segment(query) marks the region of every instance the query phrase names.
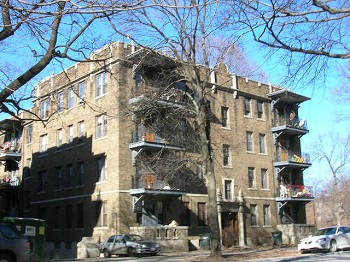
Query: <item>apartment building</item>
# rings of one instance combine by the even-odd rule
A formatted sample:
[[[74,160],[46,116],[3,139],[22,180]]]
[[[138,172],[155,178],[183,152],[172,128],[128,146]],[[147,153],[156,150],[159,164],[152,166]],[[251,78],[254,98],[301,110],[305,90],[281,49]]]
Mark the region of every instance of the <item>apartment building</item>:
[[[33,121],[3,120],[0,126],[5,147],[0,156],[0,160],[4,162],[2,176],[6,188],[1,188],[1,215],[8,215],[40,218],[47,220],[47,256],[70,254],[74,256],[77,244],[83,237],[92,236],[99,242],[114,233],[143,232],[140,228],[163,228],[175,221],[180,229],[186,231],[183,235],[196,245],[200,233],[209,232],[205,179],[201,171],[201,162],[197,152],[191,147],[196,135],[191,133],[189,121],[178,113],[186,102],[182,92],[187,85],[182,81],[173,88],[178,91],[169,96],[151,96],[159,93],[159,79],[152,79],[153,72],[170,63],[149,63],[140,65],[140,61],[145,59],[144,50],[119,42],[105,47],[92,55],[92,59],[105,58],[103,62],[91,62],[79,63],[58,74],[42,80],[36,87],[36,98],[32,111],[40,116],[45,122]],[[309,99],[283,88],[258,82],[231,74],[224,65],[212,70],[208,89],[211,93],[212,127],[212,144],[215,154],[215,172],[217,187],[217,199],[222,240],[224,246],[259,244],[271,241],[271,233],[278,229],[282,231],[286,241],[298,238],[300,232],[306,234],[313,225],[307,225],[305,209],[305,204],[313,200],[312,188],[305,186],[303,180],[303,170],[311,165],[308,156],[301,152],[300,138],[308,132],[305,120],[299,117],[298,106]],[[145,114],[143,105],[154,105],[154,107]],[[189,150],[192,161],[185,160]],[[160,234],[154,238],[161,240]]]

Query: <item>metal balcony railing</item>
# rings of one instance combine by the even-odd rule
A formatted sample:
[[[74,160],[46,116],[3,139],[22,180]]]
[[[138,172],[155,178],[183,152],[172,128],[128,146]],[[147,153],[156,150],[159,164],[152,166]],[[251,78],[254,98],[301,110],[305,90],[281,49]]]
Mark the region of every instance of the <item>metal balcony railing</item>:
[[[132,139],[131,143],[146,142],[158,144],[173,145],[178,146],[182,146],[183,142],[181,138],[179,137],[174,136],[174,134],[161,134],[154,131],[150,129],[144,128],[138,128],[138,130],[132,135]]]
[[[7,152],[14,153],[20,153],[21,151],[21,143],[15,141],[13,142],[8,141],[4,143],[5,144],[0,145],[1,151],[1,153],[9,153]]]
[[[277,155],[277,161],[280,162],[288,162],[305,163],[310,163],[310,155],[307,153],[305,153],[301,154],[300,152],[289,150],[290,151],[285,151],[279,152],[281,153]]]
[[[289,117],[280,116],[274,123],[276,127],[279,126],[288,126],[303,129],[308,129],[307,124],[307,123],[306,119],[296,118],[292,119]]]
[[[285,198],[313,198],[313,188],[312,186],[296,185],[290,185],[284,186],[286,185],[280,185],[280,197]]]

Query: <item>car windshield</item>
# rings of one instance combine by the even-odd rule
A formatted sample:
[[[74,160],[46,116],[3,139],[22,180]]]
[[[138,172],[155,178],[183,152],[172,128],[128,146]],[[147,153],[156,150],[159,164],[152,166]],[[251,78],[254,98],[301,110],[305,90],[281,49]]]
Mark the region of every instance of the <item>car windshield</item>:
[[[335,234],[336,232],[336,227],[332,228],[325,228],[317,230],[313,235],[314,236],[328,235]]]
[[[140,241],[144,240],[141,236],[137,235],[125,235],[125,239],[128,241]]]

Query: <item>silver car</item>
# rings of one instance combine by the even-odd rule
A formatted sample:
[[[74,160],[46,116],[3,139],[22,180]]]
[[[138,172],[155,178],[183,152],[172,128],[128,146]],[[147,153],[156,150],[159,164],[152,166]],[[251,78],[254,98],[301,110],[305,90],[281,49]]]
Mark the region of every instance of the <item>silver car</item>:
[[[133,234],[121,234],[119,235],[112,235],[106,240],[101,243],[99,249],[103,254],[105,258],[109,257],[112,255],[127,255],[132,256],[138,254],[144,254],[157,255],[160,251],[160,245],[154,242],[144,240],[141,236]]]
[[[350,228],[343,226],[334,226],[332,227],[322,228],[318,230],[308,238],[301,239],[298,245],[298,250],[302,252],[317,250],[329,251],[334,252],[340,249],[350,248]]]
[[[8,224],[0,223],[0,261],[12,262],[14,261],[18,262],[22,262],[29,261],[29,257],[32,245],[28,239],[19,232],[15,226]]]

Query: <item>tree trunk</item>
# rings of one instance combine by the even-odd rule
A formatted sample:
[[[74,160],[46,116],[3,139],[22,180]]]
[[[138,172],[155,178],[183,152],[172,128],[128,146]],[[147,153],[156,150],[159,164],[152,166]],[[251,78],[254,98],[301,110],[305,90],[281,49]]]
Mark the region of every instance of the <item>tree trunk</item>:
[[[197,117],[198,128],[201,146],[203,164],[206,180],[206,185],[208,193],[208,207],[210,232],[211,248],[211,252],[210,256],[214,259],[222,257],[220,231],[218,217],[216,189],[216,184],[214,168],[214,159],[210,136],[211,135],[210,124],[210,109],[207,102],[203,102],[205,103],[199,107],[199,113]]]

